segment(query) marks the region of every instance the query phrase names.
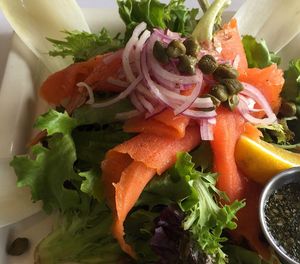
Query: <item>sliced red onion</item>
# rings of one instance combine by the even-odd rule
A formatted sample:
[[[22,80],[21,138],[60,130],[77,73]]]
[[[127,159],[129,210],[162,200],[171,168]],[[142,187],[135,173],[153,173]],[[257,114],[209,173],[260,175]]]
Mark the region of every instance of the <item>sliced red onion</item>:
[[[142,112],[146,111],[145,110],[143,106],[138,99],[136,95],[136,92],[132,92],[130,95],[130,99],[132,103],[138,111],[142,113]]]
[[[240,97],[239,104],[237,105],[237,109],[246,120],[253,124],[264,124],[269,125],[267,124],[272,124],[277,121],[277,118],[275,114],[273,113],[269,115],[265,118],[257,118],[252,116],[249,112],[248,106],[247,103],[243,97]]]
[[[210,97],[205,97],[201,98],[197,98],[191,106],[191,108],[195,108],[206,109],[214,107],[213,101],[212,101]]]
[[[160,104],[155,107],[155,111],[152,113],[147,113],[145,114],[145,118],[147,119],[156,115],[160,113],[167,108],[165,107],[167,106]]]
[[[134,48],[137,44],[139,35],[146,29],[147,25],[145,22],[142,22],[135,28],[130,39],[129,40],[126,45],[123,53],[122,60],[124,72],[126,77],[129,82],[133,82],[135,78],[132,68],[130,64],[130,57],[132,53]]]
[[[147,64],[147,62],[146,49],[144,48],[142,52],[141,61],[141,67],[142,73],[145,79],[146,83],[152,94],[154,96],[159,100],[165,104],[169,106],[174,109],[176,106],[175,104],[160,92],[160,90],[166,89],[153,81],[150,76],[149,71]]]
[[[160,90],[162,94],[163,94],[174,102],[174,103],[179,104],[179,105],[184,103],[188,97],[189,96],[186,96],[170,91],[167,89],[163,87],[159,87],[161,88]],[[191,105],[190,104],[191,108],[198,108],[205,109],[210,108],[214,106],[212,101],[211,98],[207,97],[201,98],[197,97]]]
[[[208,121],[209,119],[205,120],[207,119],[202,119],[200,120],[199,121],[200,131],[201,139],[204,140],[210,141],[213,140],[213,133],[212,126]]]
[[[121,87],[125,87],[125,88],[129,86],[129,83],[128,82],[117,79],[115,79],[111,77],[110,76],[107,80],[108,83]]]
[[[93,90],[89,85],[84,82],[80,82],[76,84],[78,87],[82,87],[86,88],[87,92],[88,92],[89,98],[85,103],[88,104],[94,104],[95,100],[94,97]]]
[[[189,108],[194,102],[197,98],[198,97],[201,90],[201,84],[197,83],[191,94],[192,95],[186,96],[185,102],[178,107],[174,109],[174,114],[177,115],[183,112]]]
[[[151,33],[149,30],[145,30],[142,34],[138,41],[137,42],[136,47],[134,53],[134,59],[135,65],[139,74],[141,74],[140,58],[141,54],[143,48],[145,43],[149,37],[150,37]]]
[[[198,83],[197,81],[196,85],[193,90],[191,94],[192,95],[186,96],[185,102],[178,107],[179,108],[174,109],[174,114],[177,115],[180,113],[181,113],[188,109],[195,101],[198,97],[201,91],[202,85],[202,81],[203,79],[202,74],[199,69],[198,76],[200,77]]]
[[[240,94],[245,95],[249,97],[254,99],[262,108],[266,114],[267,116],[271,116],[275,114],[273,112],[271,108],[271,107],[266,99],[262,93],[255,87],[254,86],[247,83],[242,82],[244,88],[240,93]]]
[[[256,102],[253,98],[244,96],[245,95],[239,94],[239,97],[243,99],[244,99],[244,100],[247,104],[247,105],[249,112],[264,112],[264,110],[262,109],[255,108]]]
[[[159,38],[160,38],[160,40],[167,44],[169,44],[172,40],[177,39],[179,39],[179,37],[172,35],[173,36],[167,35],[166,35],[164,31],[160,29],[154,29],[153,32],[153,34]]]
[[[217,114],[215,110],[207,111],[199,111],[188,109],[183,112],[183,114],[192,118],[197,118],[195,119],[204,118],[211,118],[216,116]]]
[[[118,120],[126,120],[137,116],[141,114],[138,110],[133,110],[131,111],[119,113],[116,114],[115,118]]]
[[[138,99],[142,105],[149,113],[152,113],[156,110],[155,109],[153,106],[142,94],[138,93],[136,94]]]
[[[112,99],[101,103],[96,103],[91,106],[97,108],[105,107],[109,106],[127,97],[136,87],[141,81],[143,78],[141,75],[139,76],[122,92]]]
[[[181,38],[181,35],[179,33],[171,31],[172,30],[167,29],[166,31],[166,35],[170,37],[171,38],[183,40],[186,38]]]
[[[206,120],[208,121],[208,123],[212,125],[216,125],[217,121],[216,118],[210,118]]]
[[[240,54],[236,55],[233,61],[232,66],[234,69],[237,69],[239,65],[240,61],[240,55],[238,55]]]
[[[156,79],[159,84],[164,86],[165,87],[170,90],[178,90],[178,93],[180,89],[177,88],[180,87],[180,86],[175,83],[171,81],[168,81],[163,78],[159,76],[156,76]]]

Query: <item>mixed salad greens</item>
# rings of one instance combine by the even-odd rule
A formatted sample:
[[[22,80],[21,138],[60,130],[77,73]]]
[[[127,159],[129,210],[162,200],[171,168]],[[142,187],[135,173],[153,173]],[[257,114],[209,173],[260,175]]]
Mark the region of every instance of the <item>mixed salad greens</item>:
[[[35,251],[35,263],[205,263],[269,263],[244,243],[238,243],[231,238],[230,231],[237,227],[236,214],[247,204],[247,200],[237,200],[229,202],[227,195],[216,188],[218,174],[214,172],[213,154],[209,143],[203,141],[191,152],[179,152],[175,163],[160,175],[156,175],[146,186],[126,218],[124,224],[125,240],[135,251],[134,259],[124,252],[110,230],[114,215],[106,199],[107,194],[102,181],[102,173],[100,164],[105,158],[106,152],[137,135],[123,131],[124,120],[120,117],[119,113],[134,113],[135,109],[128,96],[113,104],[98,108],[85,104],[79,105],[67,113],[61,104],[36,119],[35,127],[41,131],[37,140],[32,145],[28,155],[14,157],[11,163],[18,177],[18,187],[30,186],[33,202],[42,200],[44,211],[49,214],[57,212],[59,216],[52,232],[40,242]],[[178,38],[193,36],[201,43],[209,43],[215,34],[221,27],[221,13],[230,4],[230,0],[215,0],[211,5],[206,1],[199,1],[203,14],[197,9],[188,9],[182,0],[172,0],[167,4],[154,0],[118,0],[119,13],[126,26],[125,34],[111,36],[106,28],[97,33],[65,31],[65,40],[48,39],[53,45],[53,49],[48,53],[52,56],[70,57],[77,63],[88,61],[98,55],[114,52],[124,48],[141,22],[145,22],[149,31],[174,32]],[[298,120],[300,116],[300,59],[294,59],[284,73],[285,84],[281,94],[283,100],[276,124],[259,125],[265,140],[281,147],[299,151],[300,127]],[[242,40],[249,68],[264,68],[273,64],[280,64],[280,58],[269,50],[265,41],[246,35]],[[108,92],[93,92],[95,102],[109,99],[116,93]]]

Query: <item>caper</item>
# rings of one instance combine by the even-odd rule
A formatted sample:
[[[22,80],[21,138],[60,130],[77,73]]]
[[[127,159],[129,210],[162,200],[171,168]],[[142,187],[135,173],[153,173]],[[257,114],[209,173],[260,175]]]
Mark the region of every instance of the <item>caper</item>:
[[[7,253],[10,255],[14,256],[18,256],[24,253],[28,250],[29,246],[29,240],[26,238],[16,238],[7,249]]]
[[[166,52],[166,48],[164,46],[160,41],[156,41],[153,48],[153,54],[156,59],[161,63],[163,64],[167,64],[169,62],[169,58]]]
[[[195,73],[195,69],[196,59],[193,57],[185,55],[181,56],[180,55],[179,60],[177,65],[177,69],[178,69],[180,73],[188,75],[194,75]]]
[[[226,102],[228,99],[228,94],[227,90],[225,86],[220,84],[218,84],[214,86],[211,89],[210,94],[216,98],[221,102]]]
[[[239,81],[236,79],[221,79],[220,82],[222,84],[226,87],[229,95],[237,94],[241,91],[243,90],[243,86],[240,81]]]
[[[169,44],[166,51],[168,56],[171,58],[178,58],[180,56],[184,55],[186,52],[186,48],[183,43],[179,40],[172,40]]]
[[[189,37],[191,38],[187,38],[183,43],[186,49],[186,54],[192,56],[197,57],[198,53],[200,49],[200,46],[198,42],[195,37]]]
[[[205,55],[199,60],[198,65],[199,69],[205,74],[211,74],[217,69],[218,65],[215,59],[212,55]]]
[[[231,108],[229,109],[233,111],[235,109],[239,102],[239,98],[238,95],[234,94],[235,95],[229,96],[227,103],[228,103],[228,107]]]
[[[227,64],[222,64],[217,67],[218,68],[214,71],[213,75],[216,80],[225,79],[236,79],[238,77],[238,73],[236,69]]]
[[[295,103],[286,101],[283,101],[280,108],[279,112],[280,112],[282,116],[286,117],[290,117],[295,116],[297,112],[297,108]]]

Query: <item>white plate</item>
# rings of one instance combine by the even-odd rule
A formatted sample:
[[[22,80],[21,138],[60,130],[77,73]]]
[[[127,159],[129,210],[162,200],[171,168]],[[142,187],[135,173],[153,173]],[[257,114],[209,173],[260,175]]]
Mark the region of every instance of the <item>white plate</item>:
[[[0,131],[0,208],[0,264],[33,264],[33,251],[35,244],[49,232],[51,228],[51,218],[46,216],[40,211],[41,207],[40,203],[32,204],[29,190],[25,188],[16,188],[16,178],[13,169],[8,165],[14,155],[19,154],[25,154],[27,149],[27,144],[33,132],[32,127],[35,117],[46,110],[48,106],[39,99],[37,95],[37,89],[48,73],[44,67],[18,37],[15,34],[13,37],[2,84],[0,90],[0,118],[1,122]],[[108,28],[113,35],[124,29],[123,24],[118,14],[117,10],[107,9],[83,9],[84,13],[90,27],[93,32],[98,32],[104,27]],[[19,257],[8,257],[5,252],[6,244],[14,238],[24,236],[29,238],[31,242],[31,251]]]

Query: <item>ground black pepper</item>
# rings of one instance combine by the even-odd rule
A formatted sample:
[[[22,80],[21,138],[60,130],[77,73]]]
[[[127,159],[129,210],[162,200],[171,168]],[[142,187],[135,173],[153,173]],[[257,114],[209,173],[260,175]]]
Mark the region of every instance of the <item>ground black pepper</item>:
[[[299,262],[300,262],[300,183],[290,183],[275,191],[269,198],[267,202],[265,207],[265,211],[266,219],[269,230],[273,237],[276,241],[278,246],[283,250],[292,258]]]

